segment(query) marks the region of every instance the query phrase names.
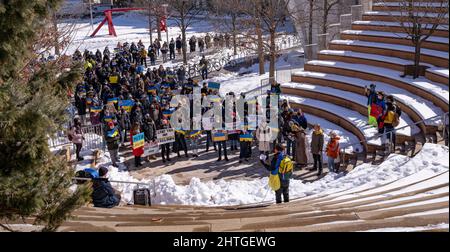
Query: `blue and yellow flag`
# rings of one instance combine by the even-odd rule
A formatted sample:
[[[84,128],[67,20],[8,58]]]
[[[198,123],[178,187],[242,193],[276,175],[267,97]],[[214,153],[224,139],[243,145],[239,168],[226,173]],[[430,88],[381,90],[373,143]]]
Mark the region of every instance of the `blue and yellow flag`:
[[[227,136],[226,134],[221,132],[218,132],[214,134],[213,137],[213,141],[216,142],[227,141]]]
[[[104,119],[105,122],[108,123],[112,121],[113,121],[114,117],[111,115],[107,116],[105,116]]]
[[[209,82],[208,84],[208,88],[212,90],[219,90],[221,85],[220,83],[214,82]]]
[[[147,90],[147,92],[151,94],[155,94],[156,96],[157,90],[158,89],[154,86],[149,86]]]
[[[93,104],[93,99],[88,97],[87,99],[86,97],[86,103],[89,107],[90,106]]]
[[[135,103],[133,102],[135,101],[129,100],[123,100],[119,102],[119,107],[122,108],[129,113],[130,113]]]
[[[107,136],[111,138],[113,138],[119,135],[119,132],[116,126],[115,128],[107,132]]]
[[[190,131],[188,137],[190,138],[194,138],[201,135],[202,133],[202,131],[200,131],[196,130],[198,131]]]
[[[240,137],[240,141],[243,142],[251,142],[253,141],[253,137],[252,134],[241,134]]]
[[[166,118],[170,119],[174,111],[173,109],[168,109],[170,110],[164,110],[163,112],[163,116],[168,117]]]
[[[119,100],[119,98],[115,97],[117,98],[111,98],[107,100],[107,104],[108,103],[118,104]]]
[[[103,109],[101,106],[94,106],[90,108],[91,113],[101,113]]]

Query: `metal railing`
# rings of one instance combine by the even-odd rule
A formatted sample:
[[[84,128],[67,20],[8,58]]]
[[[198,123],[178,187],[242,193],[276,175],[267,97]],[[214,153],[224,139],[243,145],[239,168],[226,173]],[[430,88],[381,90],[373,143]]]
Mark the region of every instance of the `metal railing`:
[[[90,150],[97,149],[105,149],[106,145],[105,139],[104,138],[103,127],[102,123],[97,125],[83,126],[82,129],[84,139],[83,144],[83,148]]]
[[[341,163],[344,167],[347,153],[346,150],[354,147],[359,146],[365,143],[367,144],[371,141],[376,140],[381,138],[382,142],[389,141],[388,146],[388,155],[393,153],[393,138],[397,131],[405,129],[414,127],[424,123],[428,121],[436,121],[440,119],[442,120],[442,135],[446,143],[444,144],[448,145],[448,126],[449,112],[436,116],[416,122],[399,128],[395,128],[392,132],[387,132],[382,134],[378,134],[374,136],[358,142],[350,143],[341,148]],[[367,150],[364,151],[367,153]]]

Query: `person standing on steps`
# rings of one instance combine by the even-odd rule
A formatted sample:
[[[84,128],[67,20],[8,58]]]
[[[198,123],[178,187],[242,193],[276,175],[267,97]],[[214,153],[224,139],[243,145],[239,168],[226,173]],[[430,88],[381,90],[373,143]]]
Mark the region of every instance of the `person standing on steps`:
[[[74,121],[74,125],[69,133],[69,139],[76,147],[76,155],[77,161],[83,161],[84,159],[80,154],[81,151],[83,146],[83,142],[84,138],[82,130],[82,126],[81,122],[79,118],[75,118]]]
[[[172,38],[169,45],[170,56],[170,60],[175,60],[175,41],[172,39],[174,38]]]
[[[328,161],[328,166],[329,172],[333,172],[338,173],[339,171],[338,166],[335,164],[338,159],[340,151],[340,149],[339,142],[340,138],[335,132],[331,132],[330,135],[330,139],[327,145],[326,150]]]
[[[202,80],[204,80],[208,79],[208,61],[205,57],[204,55],[200,61],[200,68],[201,72]]]
[[[374,103],[375,102],[377,97],[376,86],[375,84],[371,84],[369,88],[366,85],[365,90],[365,94],[368,99],[367,105],[368,107],[368,124],[373,126],[376,127],[378,126],[377,122],[377,118],[373,117],[371,112],[372,108],[372,103]]]
[[[317,170],[318,168],[318,176],[321,176],[323,172],[322,157],[323,150],[324,144],[324,135],[320,125],[316,124],[314,127],[314,130],[312,134],[311,149],[314,161],[314,166],[313,170]]]
[[[107,145],[108,152],[109,152],[112,164],[112,166],[117,167],[115,168],[119,167],[118,164],[120,160],[118,156],[120,137],[120,135],[118,127],[116,127],[113,121],[109,121],[111,122],[108,122],[107,129],[105,133],[105,137]]]
[[[304,128],[300,126],[296,123],[292,126],[292,132],[295,140],[294,142],[295,146],[296,144],[294,154],[297,167],[302,168],[306,167],[308,163],[306,151],[306,134]]]
[[[275,193],[276,201],[277,205],[282,203],[282,197],[283,195],[284,202],[287,203],[289,202],[289,191],[290,179],[293,173],[293,167],[292,162],[289,158],[284,152],[284,147],[280,144],[276,144],[274,150],[274,154],[270,164],[266,163],[268,159],[267,155],[262,154],[260,158],[261,163],[267,170],[271,172],[272,175],[278,175],[280,180],[280,187]]]
[[[135,166],[136,168],[142,166],[142,162],[141,158],[144,153],[144,148],[142,147],[134,149],[133,150],[132,152],[135,158]],[[133,148],[133,136],[137,135],[141,133],[141,127],[140,123],[136,122],[135,122],[130,133],[131,137],[131,145]]]
[[[173,161],[170,158],[170,143],[166,143],[161,145],[161,154],[163,163],[169,162]],[[163,118],[165,119],[161,119],[159,123],[156,124],[159,125],[158,129],[160,130],[165,129],[169,129],[171,128],[170,123],[167,119]]]

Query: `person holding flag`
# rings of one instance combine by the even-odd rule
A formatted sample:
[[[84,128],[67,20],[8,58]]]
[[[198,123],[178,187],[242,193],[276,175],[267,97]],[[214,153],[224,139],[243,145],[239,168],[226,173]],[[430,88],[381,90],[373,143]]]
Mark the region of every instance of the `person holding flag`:
[[[115,126],[114,122],[110,121],[107,126],[107,129],[105,135],[107,146],[110,156],[112,162],[112,166],[116,167],[117,169],[118,165],[118,162],[120,162],[120,160],[118,156],[119,145],[120,139],[120,135],[118,127]]]

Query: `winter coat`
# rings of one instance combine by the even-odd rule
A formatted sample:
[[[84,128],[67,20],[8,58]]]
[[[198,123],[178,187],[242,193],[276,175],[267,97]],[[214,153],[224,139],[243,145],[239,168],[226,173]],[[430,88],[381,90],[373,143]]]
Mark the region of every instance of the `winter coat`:
[[[72,142],[75,144],[82,144],[84,139],[83,136],[81,127],[77,126],[74,126],[70,132],[71,137],[72,135]]]
[[[120,203],[119,200],[114,193],[114,190],[108,180],[104,179],[96,179],[93,183],[93,190],[92,197],[93,203],[95,207],[104,208],[112,208],[116,206]]]
[[[157,140],[156,139],[156,126],[154,122],[152,121],[145,121],[143,127],[143,128],[145,135],[145,140],[148,142]]]
[[[299,130],[294,132],[295,142],[296,146],[295,151],[295,161],[299,164],[306,164],[308,163],[306,151],[306,145],[307,147],[306,140],[306,135],[304,130],[302,129]]]
[[[323,131],[321,130],[319,131],[313,131],[312,135],[311,148],[311,153],[314,154],[319,154],[321,155],[323,150],[324,144],[324,138]]]
[[[294,115],[292,119],[294,120],[294,122],[298,123],[303,129],[307,129],[308,126],[306,117],[304,115],[298,116],[299,115]]]
[[[120,135],[117,127],[116,126],[113,130],[109,129],[105,131],[105,137],[108,150],[115,150],[119,149],[119,147]]]
[[[334,159],[338,158],[339,154],[339,142],[340,138],[338,137],[334,138],[332,138],[327,145],[326,152],[327,152],[327,156]]]
[[[284,158],[284,154],[282,153],[278,153],[274,155],[271,161],[270,165],[261,160],[261,163],[268,171],[273,172],[278,169],[280,165],[283,158]],[[280,174],[278,173],[280,180],[282,186],[289,186],[289,184],[290,176],[280,176]]]
[[[264,152],[269,152],[271,151],[270,144],[271,136],[272,136],[270,127],[265,126],[267,127],[259,127],[256,131],[256,135],[259,141],[258,146],[259,151]]]

